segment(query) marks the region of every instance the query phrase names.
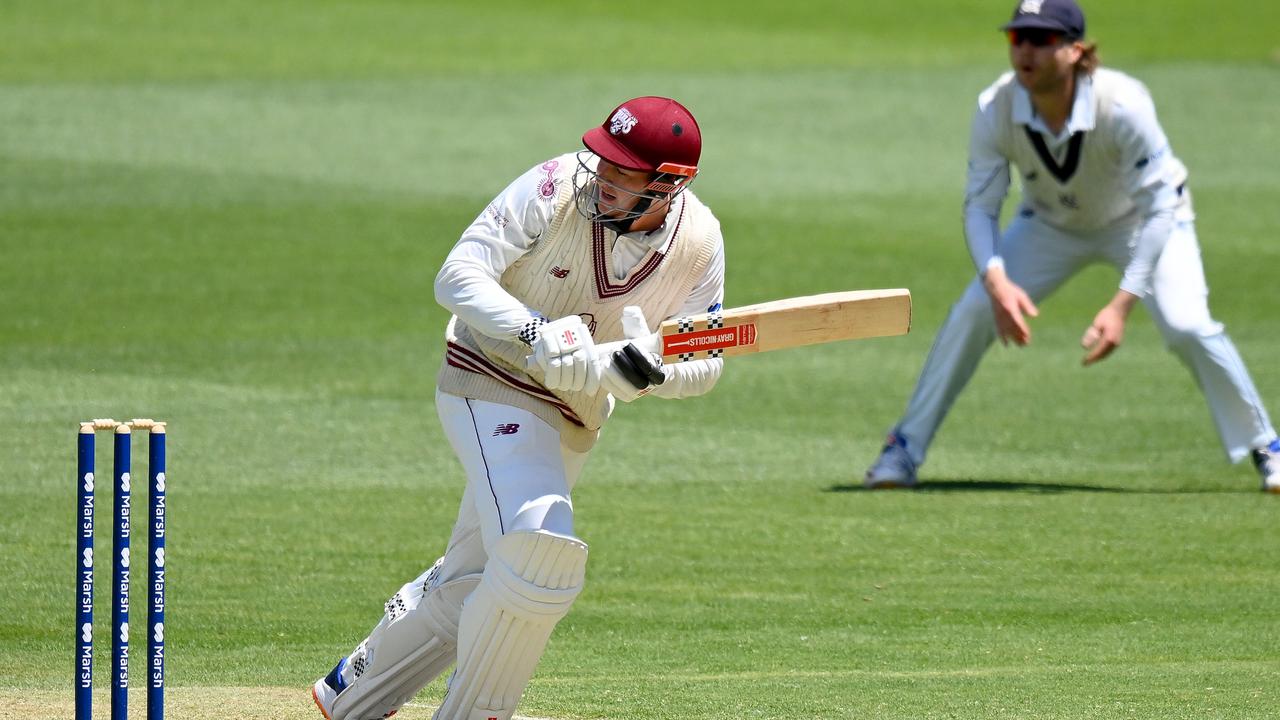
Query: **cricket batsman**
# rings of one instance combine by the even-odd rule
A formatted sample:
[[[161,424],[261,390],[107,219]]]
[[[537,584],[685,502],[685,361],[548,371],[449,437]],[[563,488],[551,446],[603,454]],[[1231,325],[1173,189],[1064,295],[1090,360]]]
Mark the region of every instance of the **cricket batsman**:
[[[1228,458],[1235,463],[1251,456],[1265,492],[1280,493],[1280,443],[1244,362],[1221,323],[1210,315],[1207,286],[1195,229],[1188,171],[1172,152],[1145,85],[1121,72],[1100,67],[1095,44],[1085,40],[1085,16],[1075,0],[1022,0],[1002,29],[1007,35],[1012,69],[980,94],[972,124],[964,212],[967,245],[978,272],[941,327],[906,410],[864,480],[869,488],[912,487],[937,429],[994,339],[1025,346],[1032,339],[1028,319],[1038,315],[1037,304],[1089,263],[1108,263],[1120,273],[1119,287],[1082,334],[1085,366],[1104,359],[1121,344],[1129,314],[1138,302],[1144,303],[1170,350],[1188,367],[1207,401]],[[1024,201],[1002,234],[997,221],[1010,184],[1011,164],[1020,177]]]
[[[587,149],[550,159],[520,176],[479,213],[449,254],[435,281],[435,299],[454,314],[446,330],[447,350],[437,380],[436,407],[446,435],[465,471],[466,487],[445,555],[386,602],[380,623],[312,689],[315,702],[327,720],[387,718],[451,665],[455,667],[435,720],[510,719],[556,625],[583,589],[589,546],[576,534],[571,492],[616,401],[630,402],[646,394],[677,399],[709,392],[722,373],[719,357],[663,366],[659,356],[636,347],[656,347],[655,332],[663,319],[718,309],[724,300],[724,250],[719,222],[688,188],[698,171],[701,145],[700,127],[685,106],[667,97],[639,97],[622,103],[581,138]]]

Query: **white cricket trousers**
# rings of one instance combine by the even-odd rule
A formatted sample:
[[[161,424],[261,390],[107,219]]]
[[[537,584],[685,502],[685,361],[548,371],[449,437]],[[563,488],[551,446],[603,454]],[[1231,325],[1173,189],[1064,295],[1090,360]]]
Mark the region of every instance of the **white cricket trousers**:
[[[589,455],[563,448],[558,432],[532,412],[506,405],[436,392],[436,409],[447,437],[466,473],[466,487],[442,569],[449,573],[442,581],[463,575],[482,572],[488,556],[487,551],[500,536],[515,530],[544,530],[574,538],[573,509],[570,493]]]
[[[1206,399],[1226,454],[1233,463],[1242,459],[1277,436],[1245,365],[1222,325],[1210,316],[1208,292],[1188,195],[1177,212],[1172,233],[1154,270],[1150,292],[1142,299],[1169,349],[1189,368]],[[906,441],[907,451],[918,466],[923,463],[929,446],[948,411],[997,335],[989,297],[979,277],[975,277],[952,309],[936,337],[906,411],[895,430]],[[1008,277],[1024,289],[1037,305],[1083,268],[1095,262],[1106,262],[1122,271],[1129,261],[1136,230],[1131,225],[1088,234],[1070,234],[1020,213],[1003,234],[1000,247]]]

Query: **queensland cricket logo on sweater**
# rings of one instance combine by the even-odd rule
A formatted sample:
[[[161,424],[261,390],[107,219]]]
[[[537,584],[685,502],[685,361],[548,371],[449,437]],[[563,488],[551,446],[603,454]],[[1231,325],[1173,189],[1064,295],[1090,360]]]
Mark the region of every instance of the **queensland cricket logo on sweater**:
[[[539,185],[539,194],[546,199],[550,199],[554,197],[556,192],[554,175],[559,165],[558,160],[551,160],[540,166],[544,176]]]
[[[638,119],[629,111],[624,107],[617,110],[611,120],[609,130],[612,135],[628,134],[635,125],[638,124]]]

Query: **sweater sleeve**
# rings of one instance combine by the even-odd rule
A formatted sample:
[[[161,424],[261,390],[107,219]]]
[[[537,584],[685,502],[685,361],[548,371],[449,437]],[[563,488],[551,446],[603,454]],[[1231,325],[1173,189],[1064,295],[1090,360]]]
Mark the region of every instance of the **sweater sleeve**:
[[[1120,289],[1138,296],[1145,295],[1150,285],[1151,275],[1172,231],[1174,210],[1178,201],[1179,186],[1185,179],[1185,171],[1173,156],[1166,136],[1158,122],[1153,102],[1144,89],[1126,100],[1125,106],[1116,110],[1117,128],[1116,135],[1122,172],[1126,173],[1126,184],[1142,219],[1133,244],[1133,250],[1120,283]]]
[[[505,270],[521,256],[530,251],[546,230],[554,209],[554,201],[539,190],[546,177],[540,167],[535,167],[515,180],[486,207],[464,232],[449,254],[435,279],[434,288],[436,301],[477,332],[499,339],[533,341],[536,327],[547,320],[503,289],[498,281]]]
[[[666,366],[667,381],[653,390],[653,395],[669,399],[677,399],[705,394],[713,388],[722,373],[723,358],[711,358],[670,365]],[[716,311],[723,306],[725,261],[722,235],[718,223],[713,231],[714,251],[702,278],[698,282],[680,310],[682,315],[690,315]]]
[[[999,149],[995,131],[990,118],[990,97],[984,92],[972,121],[963,216],[964,233],[969,252],[978,272],[983,274],[990,265],[1002,263],[998,246],[999,231],[998,218],[1010,184],[1009,161]]]

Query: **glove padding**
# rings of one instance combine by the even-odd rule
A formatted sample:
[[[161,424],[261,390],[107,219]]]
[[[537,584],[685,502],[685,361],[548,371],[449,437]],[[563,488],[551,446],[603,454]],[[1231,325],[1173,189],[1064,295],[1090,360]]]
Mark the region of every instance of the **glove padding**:
[[[583,391],[593,394],[599,390],[601,377],[599,364],[595,361],[596,349],[589,329],[578,315],[564,317],[540,327],[538,337],[531,346],[533,363],[543,372],[542,384],[548,389],[574,392]]]
[[[641,308],[634,306],[624,307],[622,325],[627,339],[597,346],[596,357],[600,375],[600,386],[620,401],[630,402],[648,393],[655,387],[662,384],[666,378],[661,357],[655,350],[660,339],[657,334],[649,331]]]

